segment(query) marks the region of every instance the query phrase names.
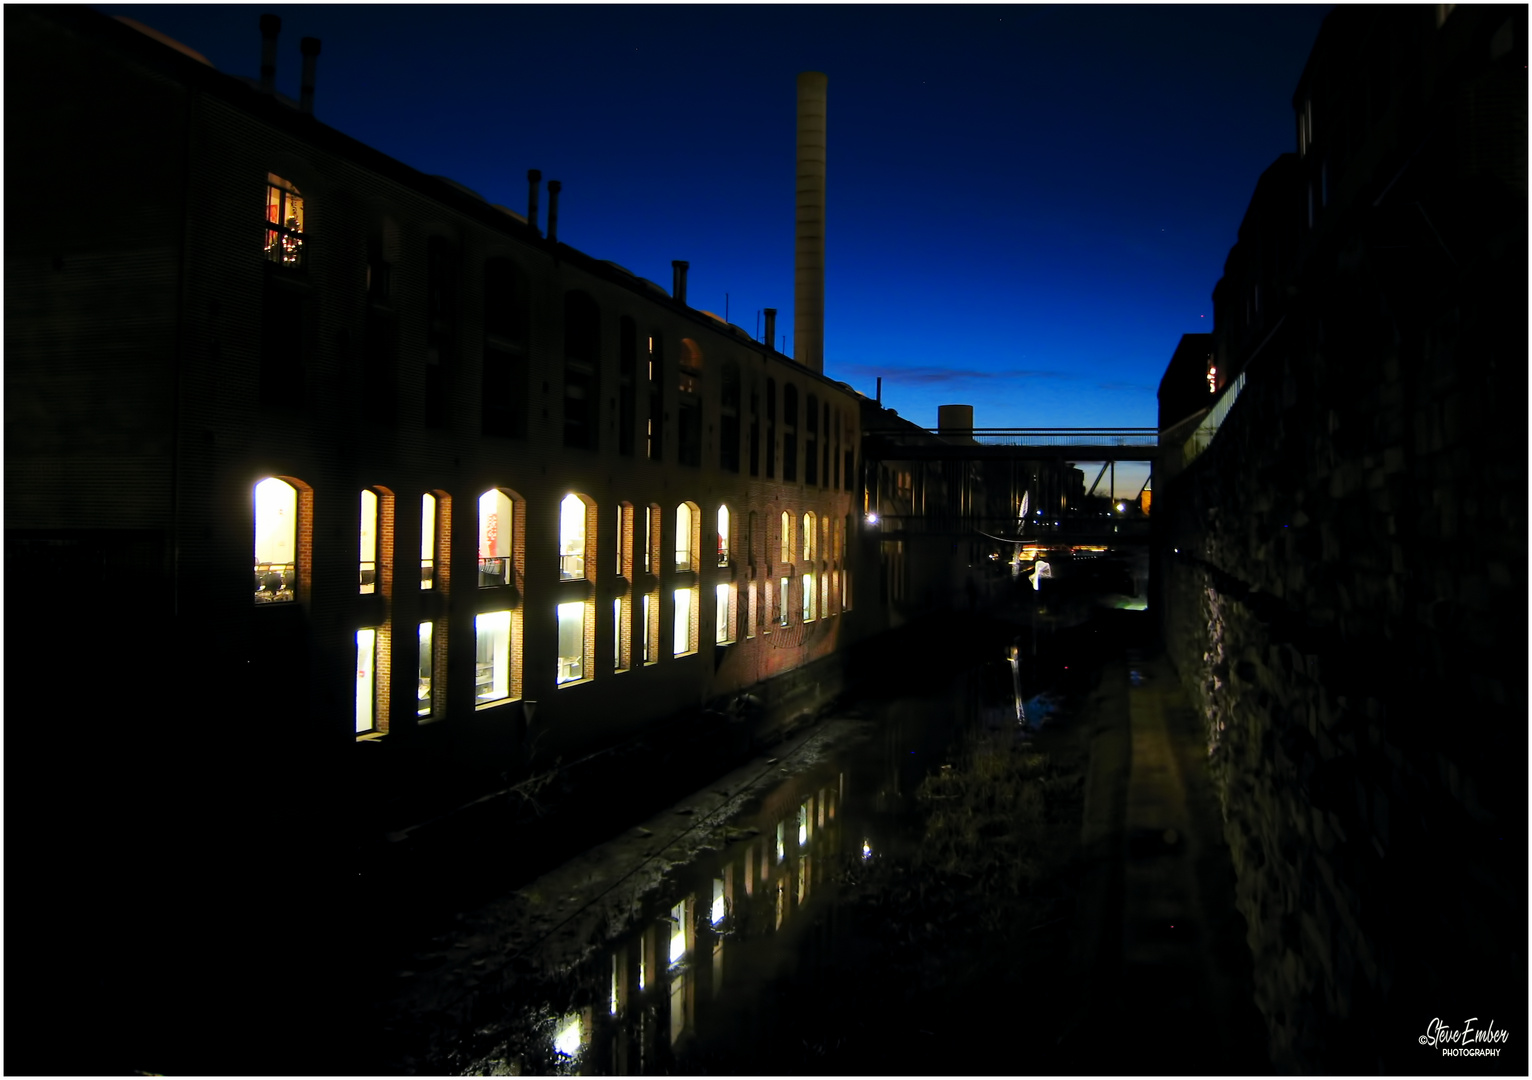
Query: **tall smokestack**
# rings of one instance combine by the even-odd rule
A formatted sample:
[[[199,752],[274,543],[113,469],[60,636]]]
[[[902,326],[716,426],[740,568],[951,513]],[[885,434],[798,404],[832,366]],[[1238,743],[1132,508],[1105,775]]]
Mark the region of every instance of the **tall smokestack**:
[[[276,67],[277,38],[281,28],[281,20],[279,16],[268,13],[260,16],[259,23],[262,39],[262,52],[260,72],[260,90],[264,93],[273,93]]]
[[[550,243],[556,243],[556,235],[558,204],[558,199],[562,186],[560,181],[550,180],[548,184],[549,200],[547,237]]]
[[[300,42],[300,50],[303,57],[301,75],[300,98],[300,111],[306,114],[312,114],[313,110],[316,65],[321,49],[321,40],[313,37],[303,37]]]
[[[827,75],[817,72],[805,72],[798,75],[795,296],[794,360],[813,371],[823,373],[824,217],[825,199]]]
[[[542,176],[540,170],[532,169],[527,172],[529,187],[527,221],[535,233],[538,229],[538,213],[539,193]]]
[[[765,321],[764,342],[775,350],[775,333],[777,309],[773,308],[764,308]]]
[[[686,305],[686,279],[689,261],[673,260],[673,297],[677,302]]]

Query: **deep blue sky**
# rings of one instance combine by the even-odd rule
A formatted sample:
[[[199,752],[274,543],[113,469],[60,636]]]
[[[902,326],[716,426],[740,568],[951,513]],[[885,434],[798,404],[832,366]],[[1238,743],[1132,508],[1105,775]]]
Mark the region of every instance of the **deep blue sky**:
[[[669,288],[672,258],[690,260],[689,301],[732,321],[755,334],[759,308],[778,307],[780,332],[792,346],[795,75],[805,69],[828,73],[825,371],[870,395],[882,374],[884,402],[918,424],[934,427],[939,403],[974,403],[978,426],[1154,425],[1156,385],[1182,333],[1211,329],[1211,295],[1260,172],[1296,140],[1289,100],[1328,6],[440,6],[356,6],[102,6],[108,14],[128,14],[200,51],[225,73],[258,74],[261,10],[282,15],[277,89],[297,98],[301,36],[321,37],[315,112],[321,120],[427,173],[447,175],[495,202],[525,211],[527,168],[562,181],[559,239]]]

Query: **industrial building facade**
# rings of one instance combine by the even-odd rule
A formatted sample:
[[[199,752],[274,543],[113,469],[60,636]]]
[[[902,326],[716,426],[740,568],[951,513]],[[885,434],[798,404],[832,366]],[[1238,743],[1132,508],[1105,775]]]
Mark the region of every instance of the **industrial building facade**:
[[[317,122],[311,112],[142,28],[80,10],[13,12],[6,21],[17,66],[61,85],[49,108],[14,118],[13,135],[51,145],[60,122],[78,132],[54,159],[63,183],[11,180],[7,243],[7,556],[37,568],[57,561],[82,596],[134,576],[155,628],[119,645],[178,654],[186,708],[217,700],[248,732],[280,733],[294,746],[404,738],[504,757],[513,769],[529,739],[551,757],[613,743],[660,717],[718,702],[834,654],[853,634],[841,625],[854,606],[860,396],[684,301],[685,264],[677,263],[673,294],[555,241],[557,184],[548,184],[548,235],[538,228],[534,179],[527,219],[444,179],[425,176]],[[110,208],[74,190],[107,173],[115,178]]]

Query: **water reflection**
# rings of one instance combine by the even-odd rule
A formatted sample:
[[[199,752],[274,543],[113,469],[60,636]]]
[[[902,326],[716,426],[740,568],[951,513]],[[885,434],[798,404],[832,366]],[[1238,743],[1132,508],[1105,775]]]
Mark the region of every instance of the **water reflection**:
[[[798,987],[835,961],[845,943],[835,927],[843,871],[874,856],[904,852],[918,837],[903,834],[908,798],[955,730],[978,715],[971,707],[927,703],[880,725],[856,751],[821,761],[763,793],[750,810],[715,826],[716,849],[676,869],[626,916],[626,929],[585,953],[574,967],[540,972],[534,978],[542,1004],[527,1000],[508,981],[503,998],[480,1008],[477,1032],[457,1048],[451,1071],[591,1074],[715,1071],[726,1060],[728,1071],[749,1071],[756,1050],[778,1039]]]

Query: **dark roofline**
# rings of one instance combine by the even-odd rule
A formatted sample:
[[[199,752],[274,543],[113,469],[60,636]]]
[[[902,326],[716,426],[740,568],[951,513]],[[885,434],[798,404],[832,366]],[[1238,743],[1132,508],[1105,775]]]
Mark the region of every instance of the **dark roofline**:
[[[634,274],[559,242],[551,243],[529,224],[509,216],[481,198],[467,193],[452,181],[426,174],[264,93],[243,78],[206,65],[108,15],[85,6],[52,6],[13,9],[17,15],[35,14],[168,75],[198,91],[213,96],[286,133],[409,188],[482,225],[505,234],[607,282],[619,286],[742,345],[752,346],[801,368],[802,372],[833,386],[837,382],[811,370],[767,344],[735,334],[729,325],[656,291]]]

